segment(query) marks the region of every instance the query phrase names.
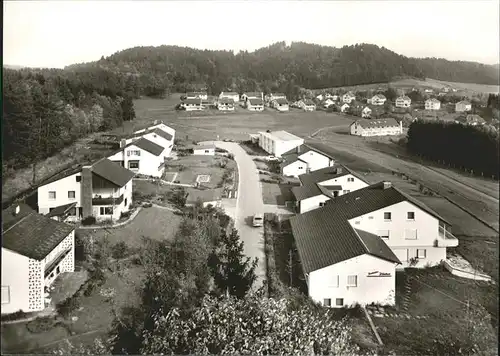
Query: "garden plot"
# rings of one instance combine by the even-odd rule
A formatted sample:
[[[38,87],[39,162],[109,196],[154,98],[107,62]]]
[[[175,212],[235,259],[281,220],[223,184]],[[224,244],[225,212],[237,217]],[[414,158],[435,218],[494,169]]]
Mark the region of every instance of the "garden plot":
[[[210,182],[210,175],[198,175],[197,179],[196,177],[196,182],[199,183],[206,183]]]

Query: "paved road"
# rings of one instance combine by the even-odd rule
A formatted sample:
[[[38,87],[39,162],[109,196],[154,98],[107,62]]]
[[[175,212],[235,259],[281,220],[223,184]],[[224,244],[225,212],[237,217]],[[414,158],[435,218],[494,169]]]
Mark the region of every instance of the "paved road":
[[[254,288],[260,287],[265,279],[265,260],[263,234],[263,227],[257,228],[252,227],[252,223],[253,215],[257,213],[264,213],[264,207],[260,182],[257,168],[251,157],[236,143],[229,142],[213,141],[216,146],[226,150],[233,154],[238,166],[239,178],[237,202],[233,213],[235,217],[235,226],[239,233],[241,239],[244,243],[244,250],[246,255],[252,258],[258,257],[259,261],[256,272],[257,278]]]

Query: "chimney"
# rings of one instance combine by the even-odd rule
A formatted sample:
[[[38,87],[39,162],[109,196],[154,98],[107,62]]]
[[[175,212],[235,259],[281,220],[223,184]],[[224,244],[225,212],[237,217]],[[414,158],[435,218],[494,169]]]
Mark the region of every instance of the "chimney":
[[[122,139],[120,142],[120,148],[122,148],[126,146],[126,139]]]
[[[92,166],[83,166],[81,174],[82,179],[81,180],[81,202],[83,218],[86,218],[93,215],[92,202],[93,189],[92,182]]]
[[[14,214],[15,216],[19,214],[20,212],[20,207],[18,204],[15,208]]]
[[[300,153],[301,151],[301,145],[297,146],[297,153]]]
[[[391,187],[392,185],[392,183],[388,181],[384,181],[383,184],[383,189],[387,189]]]
[[[403,132],[402,123],[403,120],[401,120],[399,124],[400,124],[400,128],[401,134]]]
[[[154,120],[154,123],[152,124],[157,125],[158,124],[158,120]]]

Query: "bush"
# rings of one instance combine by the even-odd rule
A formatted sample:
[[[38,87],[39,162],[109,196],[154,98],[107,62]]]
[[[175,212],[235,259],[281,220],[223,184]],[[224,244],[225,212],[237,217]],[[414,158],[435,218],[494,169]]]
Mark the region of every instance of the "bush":
[[[18,320],[26,318],[28,314],[24,312],[21,310],[18,311],[10,314],[7,314],[1,315],[1,321],[11,321]]]
[[[127,256],[129,252],[129,249],[125,242],[122,241],[117,243],[112,247],[112,257],[116,259],[121,259]]]
[[[76,294],[57,304],[56,307],[57,311],[61,316],[66,317],[70,315],[73,312],[80,307],[79,296],[77,292]]]
[[[125,219],[130,217],[131,213],[132,212],[128,211],[126,212],[122,212],[120,216],[120,219]]]
[[[91,225],[95,225],[96,223],[96,218],[93,216],[89,216],[82,220],[82,225],[87,226]]]
[[[40,317],[30,322],[26,325],[27,329],[32,333],[39,333],[46,332],[53,328],[53,327],[55,323],[55,319],[52,317]]]
[[[89,282],[87,285],[86,289],[84,290],[83,295],[87,297],[91,295],[95,289],[96,288],[96,284],[92,282]]]

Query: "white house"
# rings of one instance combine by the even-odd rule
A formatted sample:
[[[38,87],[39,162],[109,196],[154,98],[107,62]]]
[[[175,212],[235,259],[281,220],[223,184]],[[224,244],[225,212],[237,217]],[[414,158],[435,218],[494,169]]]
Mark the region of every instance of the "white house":
[[[303,99],[305,100],[300,100],[298,103],[298,107],[304,110],[305,111],[314,111],[316,110],[316,106],[315,104],[312,100],[308,99]]]
[[[434,98],[432,98],[425,101],[425,110],[439,110],[441,105],[441,102],[438,100]]]
[[[265,132],[259,132],[259,146],[268,153],[277,157],[281,157],[282,154],[299,146],[304,144],[304,139],[301,138],[285,131],[269,131]]]
[[[372,111],[367,105],[362,111],[361,114],[362,118],[370,118]]]
[[[181,106],[185,108],[186,111],[199,111],[204,110],[204,105],[202,104],[202,100],[204,99],[187,99],[182,102]]]
[[[470,102],[466,101],[461,101],[455,104],[455,112],[467,112],[472,110],[472,106]]]
[[[223,97],[218,100],[217,106],[218,110],[223,111],[233,111],[235,110],[234,105],[234,100],[231,98]]]
[[[351,171],[345,166],[338,165],[323,168],[298,176],[301,186],[292,188],[292,192],[295,198],[297,211],[302,213],[316,209],[323,206],[326,201],[363,188],[367,187],[368,183],[359,175]]]
[[[377,94],[370,99],[368,99],[368,103],[370,103],[373,105],[380,105],[378,106],[384,105],[387,99],[386,98],[383,94]]]
[[[399,135],[403,133],[402,122],[398,123],[395,119],[391,118],[387,118],[385,119],[378,119],[374,120],[362,119],[357,120],[350,125],[350,134],[364,137],[371,136]]]
[[[344,103],[341,107],[341,112],[344,113],[351,107],[346,103]]]
[[[333,99],[330,98],[326,99],[323,103],[323,107],[326,108],[327,108],[334,104],[336,102]]]
[[[210,204],[214,207],[222,207],[222,196],[223,190],[222,188],[208,189],[202,189],[188,188],[185,206],[194,206],[198,202],[202,203],[203,207],[208,207]]]
[[[128,212],[132,203],[132,179],[135,173],[108,159],[104,158],[89,166],[79,167],[56,175],[40,185],[37,190],[38,204],[38,213],[53,217],[66,215],[62,221],[78,221],[93,215],[97,221],[110,220],[118,220],[123,212]],[[133,157],[138,157],[135,151]]]
[[[484,125],[486,122],[483,118],[476,114],[468,114],[468,115],[457,118],[454,122],[460,124],[473,126]]]
[[[405,96],[401,96],[396,99],[395,104],[396,107],[407,108],[411,106],[411,100],[408,96],[404,95]]]
[[[434,266],[446,259],[446,247],[457,247],[458,241],[450,232],[449,224],[436,213],[415,199],[394,188],[390,182],[381,182],[345,195],[341,198],[328,201],[322,209],[318,209],[290,218],[293,233],[308,285],[309,295],[316,301],[343,299],[343,303],[331,303],[330,306],[376,303],[394,305],[395,292],[393,279],[396,268]],[[375,258],[368,258],[367,255],[376,257],[390,263],[377,262]]]
[[[246,102],[250,99],[259,99],[263,101],[264,99],[264,97],[263,92],[245,92],[247,93],[243,93],[241,97],[241,101]]]
[[[322,101],[324,99],[324,95],[322,94],[318,94],[316,97],[317,100]]]
[[[120,149],[120,150],[107,158],[111,161],[115,162],[135,173],[155,177],[160,177],[163,175],[165,167],[165,156],[163,152],[167,149],[143,137],[141,138]]]
[[[347,94],[342,95],[342,102],[350,104],[352,101],[356,99],[355,95],[351,92],[345,93]]]
[[[264,109],[264,103],[262,99],[256,98],[248,98],[246,102],[247,109],[250,111],[263,111]]]
[[[286,95],[282,93],[271,93],[267,95],[266,94],[265,99],[266,101],[271,102],[276,99],[285,99],[286,101]]]
[[[235,92],[221,92],[219,96],[219,100],[222,99],[226,98],[228,99],[232,99],[234,103],[240,102],[239,101],[239,94]]]
[[[211,156],[215,155],[215,146],[213,145],[198,145],[193,147],[193,155],[211,155]]]
[[[198,99],[207,100],[208,96],[209,95],[205,92],[190,92],[186,93],[186,99]]]
[[[433,93],[434,91],[435,90],[431,89],[428,88],[423,91],[426,93]]]
[[[11,314],[19,311],[28,312],[42,311],[50,302],[47,289],[61,273],[74,272],[74,227],[39,214],[24,204],[15,204],[2,212],[2,249],[1,294],[2,305],[1,314]]]
[[[289,111],[289,105],[287,100],[282,98],[277,98],[279,99],[273,99],[271,102],[271,107],[272,107],[281,112],[288,111]]]
[[[323,168],[333,166],[335,161],[331,154],[325,152],[329,148],[317,147],[321,144],[303,144],[285,153],[280,157],[284,160],[281,164],[281,171],[282,175],[292,177],[297,177],[302,174],[317,170]]]

